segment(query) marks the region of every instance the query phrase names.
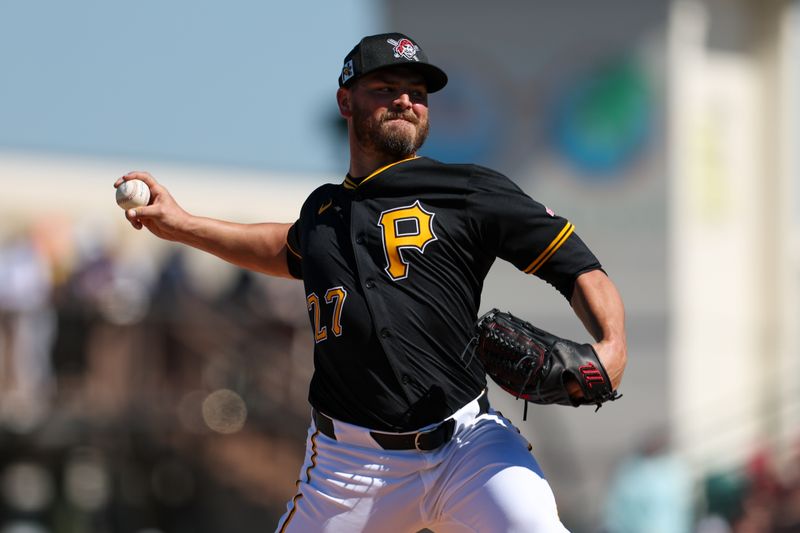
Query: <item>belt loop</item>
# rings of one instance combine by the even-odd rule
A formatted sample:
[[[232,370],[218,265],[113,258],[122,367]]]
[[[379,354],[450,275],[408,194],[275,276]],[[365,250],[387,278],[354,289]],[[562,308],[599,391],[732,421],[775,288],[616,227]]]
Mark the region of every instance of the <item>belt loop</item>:
[[[334,440],[338,440],[336,438],[334,426],[332,419],[321,413],[315,409],[312,409],[312,414],[314,422],[316,427],[321,433],[330,438]]]
[[[484,390],[484,392],[480,395],[478,399],[479,407],[479,415],[485,414],[489,412],[489,407],[488,390]]]

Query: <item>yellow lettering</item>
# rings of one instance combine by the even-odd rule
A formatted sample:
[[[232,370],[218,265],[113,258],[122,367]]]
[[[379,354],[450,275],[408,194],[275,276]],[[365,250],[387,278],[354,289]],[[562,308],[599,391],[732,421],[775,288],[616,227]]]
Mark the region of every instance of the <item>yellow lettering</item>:
[[[313,313],[314,330],[315,342],[321,342],[327,338],[327,328],[321,325],[319,298],[315,293],[312,293],[307,296],[307,302],[308,310]]]
[[[330,304],[335,301],[335,306],[334,308],[331,326],[331,330],[336,337],[341,336],[342,331],[341,320],[342,307],[346,298],[347,294],[343,287],[336,287],[327,290],[325,296],[326,303]]]
[[[433,219],[435,214],[424,210],[418,200],[414,204],[386,211],[381,214],[378,225],[382,227],[384,250],[387,262],[386,271],[390,278],[395,281],[408,277],[409,265],[402,255],[406,250],[415,249],[423,253],[426,246],[437,239],[433,231]]]
[[[336,337],[341,336],[342,332],[342,327],[341,323],[343,306],[347,296],[347,291],[343,286],[329,288],[325,293],[324,300],[326,304],[334,304],[333,313],[331,320],[331,331]],[[328,331],[327,326],[322,325],[322,314],[320,298],[313,292],[307,296],[307,305],[308,311],[312,313],[313,328],[315,341],[317,343],[324,341],[328,338]]]

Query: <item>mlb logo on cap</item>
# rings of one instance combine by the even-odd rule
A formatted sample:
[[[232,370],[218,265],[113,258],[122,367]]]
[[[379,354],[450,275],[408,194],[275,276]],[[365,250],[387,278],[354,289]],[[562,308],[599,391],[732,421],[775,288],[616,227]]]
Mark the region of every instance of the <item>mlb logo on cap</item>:
[[[425,80],[429,94],[443,88],[447,82],[447,77],[443,70],[429,63],[426,55],[418,44],[409,37],[399,33],[387,33],[365,37],[348,53],[344,60],[339,80],[339,87],[348,87],[358,78],[376,70],[396,66],[403,66],[410,67],[419,72]]]
[[[349,59],[344,65],[342,69],[341,80],[342,85],[352,78],[354,74],[353,67],[353,61]]]

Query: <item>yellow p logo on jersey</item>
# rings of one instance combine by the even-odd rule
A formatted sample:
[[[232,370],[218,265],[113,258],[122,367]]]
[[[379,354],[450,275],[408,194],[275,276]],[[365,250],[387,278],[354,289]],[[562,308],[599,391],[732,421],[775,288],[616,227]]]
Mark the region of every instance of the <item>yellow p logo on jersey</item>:
[[[403,257],[404,250],[415,249],[422,253],[427,245],[438,239],[433,231],[433,219],[435,214],[422,209],[418,199],[414,204],[385,211],[381,213],[378,224],[382,229],[382,236],[387,265],[385,270],[392,280],[397,281],[408,277],[409,265]]]

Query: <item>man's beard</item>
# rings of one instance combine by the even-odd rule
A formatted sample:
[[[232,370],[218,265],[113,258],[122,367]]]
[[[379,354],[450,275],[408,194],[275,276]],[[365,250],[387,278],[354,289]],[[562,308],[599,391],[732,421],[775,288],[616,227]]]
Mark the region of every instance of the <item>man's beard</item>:
[[[396,112],[388,111],[376,120],[357,106],[353,110],[353,126],[356,139],[362,145],[371,150],[397,160],[407,158],[414,154],[424,144],[429,132],[429,124],[427,120],[421,121],[412,111],[402,112]],[[415,126],[414,131],[410,132],[406,127],[395,128],[387,123],[395,119],[403,119]]]

